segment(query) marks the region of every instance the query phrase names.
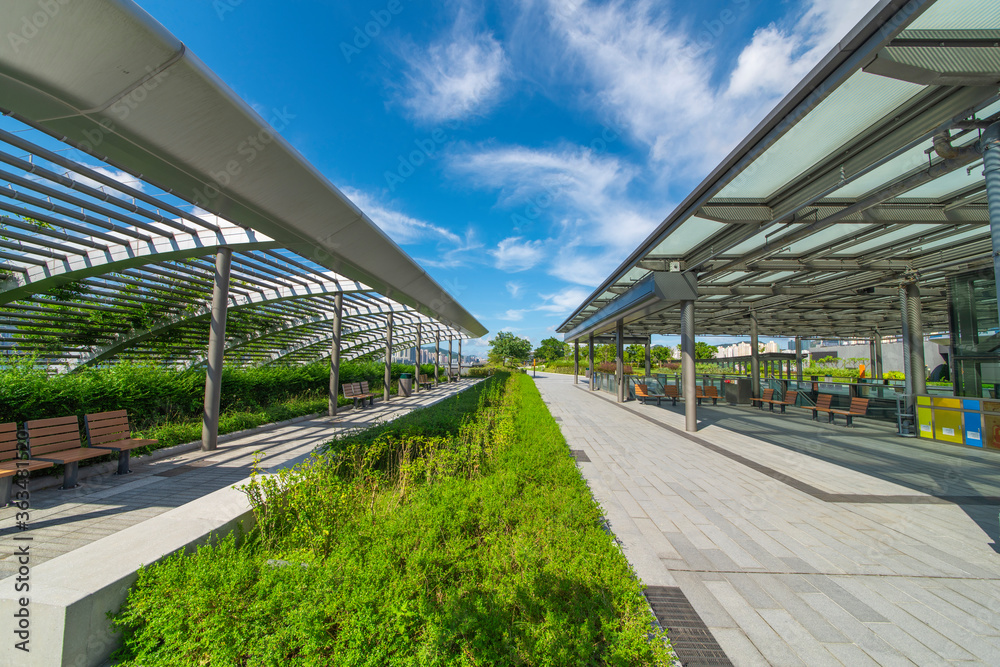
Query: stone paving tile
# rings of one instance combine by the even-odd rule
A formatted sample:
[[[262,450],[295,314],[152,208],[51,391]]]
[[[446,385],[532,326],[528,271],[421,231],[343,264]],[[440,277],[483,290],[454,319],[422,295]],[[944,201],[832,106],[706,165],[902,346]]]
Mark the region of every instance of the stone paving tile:
[[[615,507],[607,517],[627,556],[641,554],[643,572],[653,570],[648,559],[654,555],[683,591],[735,665],[873,665],[1000,664],[1000,563],[996,498],[1000,496],[1000,453],[898,438],[884,425],[861,422],[855,430],[810,421],[807,414],[776,415],[726,406],[703,408],[697,442],[683,435],[683,408],[619,404],[574,385],[571,376],[540,375],[537,384],[572,449],[584,449],[595,463],[580,466],[598,502]]]
[[[194,451],[151,462],[133,457],[131,474],[124,477],[105,475],[81,479],[78,488],[64,491],[55,488],[31,492],[29,530],[22,533],[15,526],[16,507],[0,508],[0,554],[13,554],[14,534],[32,535],[32,565],[61,555],[247,478],[250,474],[255,452],[266,451],[261,466],[273,468],[307,454],[339,433],[394,419],[414,409],[430,405],[472,386],[474,382],[465,380],[406,398],[395,398],[388,404],[378,402],[374,408],[343,412],[334,419],[323,417],[253,434],[223,443],[213,452]],[[0,579],[9,576],[17,570],[16,557],[0,556]],[[170,477],[157,476],[161,472],[192,465],[197,466],[179,475]]]

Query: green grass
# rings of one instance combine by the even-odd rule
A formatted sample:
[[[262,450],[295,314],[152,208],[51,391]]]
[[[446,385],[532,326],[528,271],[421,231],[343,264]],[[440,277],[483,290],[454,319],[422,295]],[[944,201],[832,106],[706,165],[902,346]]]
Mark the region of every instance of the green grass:
[[[667,665],[669,658],[662,634],[651,632],[651,618],[638,582],[610,536],[601,528],[601,513],[568,453],[567,445],[529,377],[501,374],[440,404],[331,443],[326,453],[295,469],[257,478],[247,490],[256,505],[258,524],[241,542],[234,536],[143,570],[115,622],[125,641],[117,657],[127,665]]]

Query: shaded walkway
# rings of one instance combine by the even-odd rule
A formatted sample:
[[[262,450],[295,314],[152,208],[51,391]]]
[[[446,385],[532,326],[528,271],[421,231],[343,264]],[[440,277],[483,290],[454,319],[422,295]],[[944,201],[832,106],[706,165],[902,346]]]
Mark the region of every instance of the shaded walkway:
[[[999,454],[898,438],[877,424],[849,431],[793,415],[780,416],[743,409],[702,407],[700,431],[692,437],[683,433],[683,413],[676,409],[630,403],[622,406],[573,384],[572,376],[540,375],[537,383],[573,450],[582,450],[580,467],[635,569],[646,584],[683,593],[734,665],[855,665],[1000,664],[1000,556],[996,552],[1000,464]],[[679,645],[680,657],[695,664],[728,664],[704,658],[698,663]]]
[[[37,565],[225,487],[242,481],[250,475],[255,454],[262,451],[259,467],[266,469],[294,465],[337,434],[397,418],[417,408],[431,405],[474,385],[476,381],[463,380],[405,398],[395,398],[387,404],[378,401],[373,408],[343,412],[333,419],[324,416],[303,421],[267,431],[253,433],[222,443],[212,452],[192,451],[145,464],[142,458],[132,459],[132,474],[126,476],[104,475],[81,479],[80,486],[71,490],[48,489],[31,493],[29,531],[19,531],[15,525],[16,507],[0,508],[0,539],[7,545],[0,560],[0,578],[9,577],[17,568],[12,538],[16,534],[32,536],[32,564]]]

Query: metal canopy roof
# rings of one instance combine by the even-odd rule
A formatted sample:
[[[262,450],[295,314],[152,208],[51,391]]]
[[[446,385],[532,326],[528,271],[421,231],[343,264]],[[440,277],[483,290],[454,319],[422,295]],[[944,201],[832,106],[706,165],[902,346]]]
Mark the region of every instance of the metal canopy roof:
[[[122,175],[76,159],[81,154],[37,130],[6,117],[0,123],[0,353],[8,358],[34,356],[43,364],[69,369],[108,361],[153,359],[182,367],[204,363],[214,271],[213,255],[220,246],[233,248],[227,323],[226,358],[232,364],[308,362],[330,355],[335,294],[343,293],[342,359],[348,360],[383,348],[387,317],[394,316],[394,349],[412,347],[419,323],[426,343],[439,333],[445,340],[468,335],[371,290],[369,286],[328,271],[310,259],[288,251],[271,238],[196,209],[174,196]]]
[[[750,310],[755,313],[763,336],[868,336],[874,331],[896,334],[901,328],[898,289],[902,281],[920,284],[925,330],[947,329],[946,276],[992,265],[989,221],[981,162],[970,150],[945,160],[933,150],[932,139],[946,130],[954,147],[971,146],[978,138],[978,125],[962,121],[1000,119],[997,83],[1000,79],[1000,0],[883,0],[772,112],[557,330],[569,341],[614,329],[615,304],[652,272],[675,271],[697,278],[696,329],[700,335],[734,335],[748,332]],[[626,321],[626,336],[680,333],[680,310],[665,300],[661,309]]]
[[[467,334],[376,293],[364,284],[328,271],[311,260],[284,249],[273,239],[197,209],[171,195],[120,174],[74,159],[76,152],[35,129],[6,117],[0,124],[0,316],[0,354],[10,357],[35,356],[39,362],[68,370],[107,361],[152,359],[184,367],[204,363],[214,271],[213,255],[220,246],[233,248],[225,358],[235,364],[307,362],[330,355],[335,293],[344,294],[342,359],[350,359],[382,349],[388,315],[394,316],[394,349],[406,349],[414,344],[419,323],[426,343],[439,333],[444,339],[467,338]]]
[[[155,20],[129,0],[90,0],[86,2],[58,3],[45,24],[26,39],[5,39],[0,42],[0,105],[10,114],[95,157],[211,213],[267,235],[272,241],[321,267],[365,284],[373,291],[476,338],[488,331],[247,105]],[[17,27],[40,11],[36,0],[9,0],[0,4],[0,24]],[[106,177],[93,179],[104,186],[117,187]],[[142,201],[141,191],[125,193]]]

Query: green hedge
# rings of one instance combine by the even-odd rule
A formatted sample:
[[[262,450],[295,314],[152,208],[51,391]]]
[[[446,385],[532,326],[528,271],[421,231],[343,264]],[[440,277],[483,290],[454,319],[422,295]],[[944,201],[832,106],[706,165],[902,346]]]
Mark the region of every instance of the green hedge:
[[[204,403],[205,369],[177,371],[159,366],[124,363],[113,366],[82,370],[71,374],[53,375],[29,365],[0,367],[0,422],[19,421],[122,409],[127,410],[134,429],[145,430],[166,423],[180,422],[200,418]],[[222,413],[255,413],[295,398],[323,399],[328,395],[329,365],[326,361],[307,365],[246,368],[224,367],[220,408]],[[384,366],[377,362],[346,362],[341,365],[340,382],[370,381],[372,390],[382,391]],[[390,377],[397,380],[401,372],[412,372],[413,366],[393,364]],[[420,370],[433,376],[433,365],[427,364]]]
[[[568,452],[567,444],[529,377],[499,373],[491,379],[433,407],[332,443],[327,453],[291,470],[258,477],[247,490],[256,506],[257,524],[241,545],[235,536],[142,570],[114,624],[123,634],[124,646],[115,657],[124,665],[574,665],[668,665],[669,657],[663,634],[652,630],[649,610],[625,558],[602,528],[601,513]]]

